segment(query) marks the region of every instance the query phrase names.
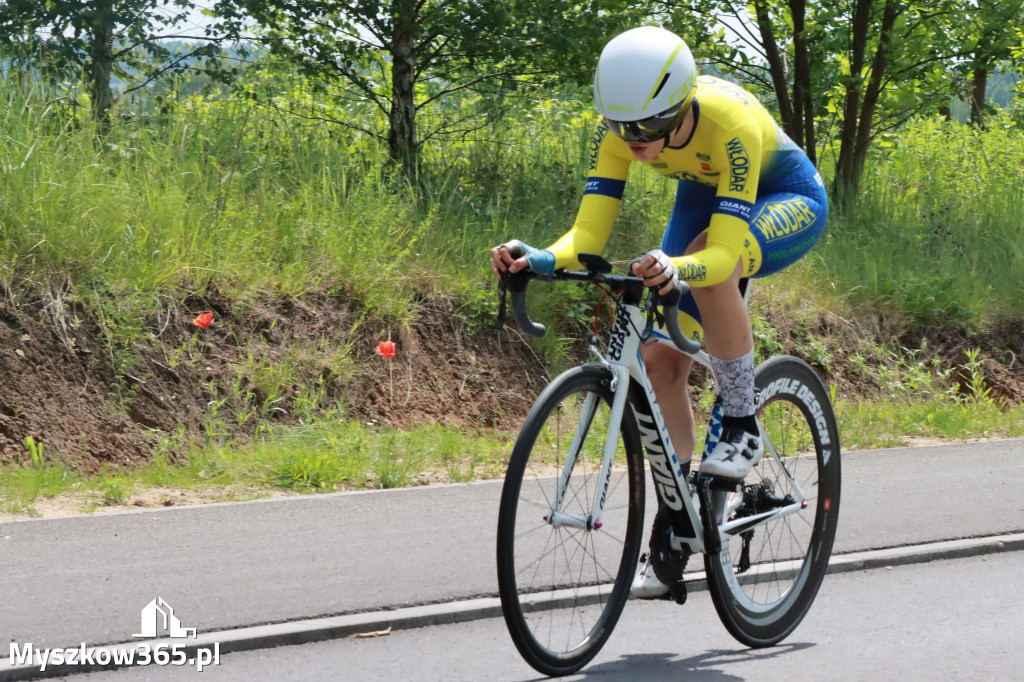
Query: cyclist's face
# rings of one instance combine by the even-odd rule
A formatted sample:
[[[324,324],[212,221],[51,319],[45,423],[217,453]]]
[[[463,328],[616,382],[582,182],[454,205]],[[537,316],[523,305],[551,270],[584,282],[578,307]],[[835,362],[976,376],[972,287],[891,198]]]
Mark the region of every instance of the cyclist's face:
[[[659,141],[645,143],[643,142],[627,142],[628,147],[636,160],[642,162],[648,162],[655,159],[665,146],[665,140],[657,140]]]
[[[670,134],[668,138],[650,142],[627,141],[627,145],[636,160],[642,162],[651,162],[664,150],[667,145],[678,146],[684,143],[689,135],[694,124],[693,112],[692,107],[687,113],[681,125]]]

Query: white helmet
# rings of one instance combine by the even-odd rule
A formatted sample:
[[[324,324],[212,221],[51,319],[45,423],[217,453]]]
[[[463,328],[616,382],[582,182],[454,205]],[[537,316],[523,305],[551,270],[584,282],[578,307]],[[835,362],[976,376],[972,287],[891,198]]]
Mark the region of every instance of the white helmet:
[[[596,109],[604,116],[613,132],[626,140],[648,142],[665,138],[682,123],[695,94],[698,71],[690,50],[682,38],[660,27],[645,26],[626,31],[608,42],[601,54],[594,80],[594,97]]]

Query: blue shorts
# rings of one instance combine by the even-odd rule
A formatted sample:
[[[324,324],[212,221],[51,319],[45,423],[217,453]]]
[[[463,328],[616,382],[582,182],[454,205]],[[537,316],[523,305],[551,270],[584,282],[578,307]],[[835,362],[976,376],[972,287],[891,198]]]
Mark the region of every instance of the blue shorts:
[[[761,265],[749,276],[759,278],[776,273],[803,257],[820,239],[827,219],[828,201],[823,182],[815,167],[806,158],[800,167],[779,180],[761,184],[752,213],[749,234],[761,248]],[[675,205],[660,248],[671,257],[682,256],[693,241],[708,228],[716,198],[715,188],[688,181],[679,181]],[[683,326],[688,335],[699,335],[700,312],[689,294],[679,305],[679,310],[693,318],[697,328],[692,323]]]

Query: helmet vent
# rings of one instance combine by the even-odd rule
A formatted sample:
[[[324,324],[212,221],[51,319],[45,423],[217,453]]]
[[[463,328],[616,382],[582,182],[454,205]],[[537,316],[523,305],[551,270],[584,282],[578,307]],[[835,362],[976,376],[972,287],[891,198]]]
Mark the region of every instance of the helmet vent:
[[[652,99],[658,96],[658,95],[664,87],[668,80],[671,74],[669,73],[665,73],[664,77],[651,97]]]

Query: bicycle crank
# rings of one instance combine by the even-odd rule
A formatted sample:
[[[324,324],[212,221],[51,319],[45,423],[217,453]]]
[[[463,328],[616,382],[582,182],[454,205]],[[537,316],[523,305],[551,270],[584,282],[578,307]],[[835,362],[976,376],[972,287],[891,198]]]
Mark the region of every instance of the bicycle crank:
[[[650,555],[651,565],[658,580],[668,586],[671,597],[677,604],[681,605],[685,603],[687,596],[686,587],[683,575],[690,552],[684,547],[681,552],[672,547],[672,524],[668,511],[665,507],[660,507],[653,522],[650,544]]]

